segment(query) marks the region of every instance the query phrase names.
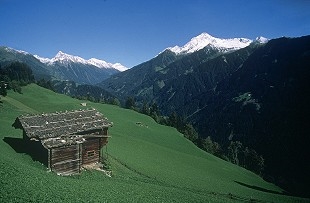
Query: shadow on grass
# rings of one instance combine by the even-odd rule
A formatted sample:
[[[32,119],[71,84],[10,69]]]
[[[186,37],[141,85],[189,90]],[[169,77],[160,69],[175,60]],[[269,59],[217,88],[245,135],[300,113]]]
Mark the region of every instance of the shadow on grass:
[[[22,153],[30,155],[33,161],[38,161],[47,166],[47,151],[41,144],[41,142],[36,142],[32,143],[28,142],[25,142],[25,140],[21,138],[5,137],[4,136],[3,141],[9,145],[18,153]]]
[[[249,188],[263,192],[274,194],[282,195],[291,196],[292,196],[292,195],[284,191],[282,192],[275,191],[271,190],[256,186],[252,185],[250,185],[237,181],[233,181],[236,182],[238,184],[243,186]]]

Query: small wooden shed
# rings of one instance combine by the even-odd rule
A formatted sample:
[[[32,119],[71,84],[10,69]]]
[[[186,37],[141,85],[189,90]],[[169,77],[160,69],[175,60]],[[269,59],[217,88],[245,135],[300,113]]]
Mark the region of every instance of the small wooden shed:
[[[88,109],[86,110],[80,110],[61,112],[50,113],[35,115],[26,115],[18,117],[14,125],[22,129],[23,129],[23,137],[27,145],[38,148],[42,148],[44,150],[36,150],[40,153],[45,154],[47,160],[45,162],[50,170],[58,174],[65,175],[77,174],[81,172],[81,168],[86,165],[99,162],[101,161],[101,148],[106,145],[108,141],[108,128],[112,124],[102,114],[94,109]]]

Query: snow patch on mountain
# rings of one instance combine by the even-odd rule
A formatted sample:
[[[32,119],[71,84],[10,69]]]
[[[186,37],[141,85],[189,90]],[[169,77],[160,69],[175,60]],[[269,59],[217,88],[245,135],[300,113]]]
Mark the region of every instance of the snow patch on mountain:
[[[62,64],[67,65],[70,63],[79,63],[87,65],[92,65],[99,68],[105,68],[107,69],[112,68],[121,71],[121,72],[127,70],[128,68],[119,63],[112,64],[100,59],[92,58],[88,60],[83,59],[82,57],[70,55],[65,53],[61,51],[59,51],[54,58],[50,59],[48,58],[44,58],[37,55],[34,55],[34,58],[35,57],[43,63],[52,65],[53,64],[57,62],[61,63]]]
[[[14,49],[9,47],[6,47],[5,50],[12,53],[20,53],[25,55],[29,55],[29,53],[25,51],[19,50]]]
[[[261,36],[259,37],[258,37],[254,40],[257,42],[263,44],[267,43],[269,41],[270,40],[266,38]]]
[[[52,59],[46,58],[44,58],[37,55],[32,55],[41,62],[46,64],[50,62],[51,60]]]
[[[187,54],[192,53],[201,49],[209,45],[220,50],[225,52],[226,51],[237,50],[246,47],[252,43],[254,41],[246,38],[239,38],[223,39],[217,38],[212,36],[207,33],[203,33],[193,38],[187,43],[183,46],[181,47],[177,46],[166,48],[169,50],[177,54]]]
[[[103,60],[101,60],[94,58],[92,58],[86,61],[89,64],[91,64],[97,67],[102,68],[111,67],[120,71],[124,71],[128,69],[128,68],[119,63],[114,63],[116,64],[109,63]]]
[[[92,59],[87,60],[87,63],[91,64],[98,67],[103,68],[111,66],[113,64],[109,63],[105,62],[105,61],[94,58],[90,58]]]
[[[64,53],[61,51],[59,51],[54,58],[51,59],[51,61],[52,63],[57,62],[63,63],[65,64],[71,62],[78,63],[87,64],[86,60],[78,56],[75,56]]]
[[[112,64],[112,66],[113,68],[118,70],[122,72],[128,70],[128,68],[119,63],[114,63],[116,64]]]

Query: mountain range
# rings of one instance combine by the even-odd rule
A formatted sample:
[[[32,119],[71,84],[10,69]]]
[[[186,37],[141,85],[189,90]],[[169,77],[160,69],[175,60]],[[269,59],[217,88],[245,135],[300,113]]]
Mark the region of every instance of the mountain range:
[[[37,55],[33,55],[25,51],[16,50],[8,47],[0,47],[0,64],[4,65],[9,63],[13,61],[18,61],[23,62],[29,65],[32,69],[34,74],[37,79],[44,78],[60,80],[66,80],[73,81],[79,84],[95,84],[109,77],[114,74],[123,71],[128,69],[119,63],[112,64],[105,61],[93,58],[86,60],[80,57],[67,54],[60,51],[57,53],[55,57],[51,59],[47,58],[43,58]]]
[[[193,38],[187,43],[183,46],[182,47],[176,46],[167,48],[166,50],[170,50],[178,55],[183,54],[189,54],[204,48],[209,45],[210,46],[218,50],[218,51],[225,52],[237,50],[248,46],[254,41],[246,38],[241,38],[223,39],[214,37],[207,33],[203,33]],[[262,37],[257,37],[255,41],[262,43],[266,43],[269,39]]]
[[[124,71],[129,69],[119,63],[112,64],[102,60],[94,58],[92,58],[88,60],[86,60],[78,56],[75,56],[64,53],[61,51],[59,51],[54,58],[50,59],[48,58],[44,58],[37,55],[34,55],[34,58],[35,57],[43,63],[47,64],[48,65],[53,65],[57,63],[59,63],[65,66],[70,66],[70,64],[74,63],[78,63],[82,64],[95,66],[99,68],[110,69],[115,69],[119,71]]]
[[[28,52],[7,47],[0,47],[0,57],[1,55],[0,64],[6,64],[12,61],[19,61],[28,64],[32,69],[36,78],[47,78],[59,80],[66,80],[73,81],[79,84],[88,84],[93,85],[102,81],[108,78],[113,74],[127,70],[128,68],[119,63],[110,63],[100,59],[92,58],[87,60],[77,56],[70,55],[60,51],[52,58],[45,58],[37,55],[33,55]],[[253,40],[242,38],[222,39],[213,37],[207,33],[203,33],[192,39],[182,47],[176,46],[167,48],[162,52],[159,55],[164,52],[171,51],[176,55],[176,58],[180,58],[184,56],[202,49],[206,47],[215,50],[219,53],[225,53],[243,48],[253,43]],[[254,41],[264,43],[269,40],[263,37],[259,37]]]

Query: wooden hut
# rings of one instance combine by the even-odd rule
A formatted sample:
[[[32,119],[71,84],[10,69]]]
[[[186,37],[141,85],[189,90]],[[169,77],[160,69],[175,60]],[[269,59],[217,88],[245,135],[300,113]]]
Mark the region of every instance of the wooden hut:
[[[108,141],[108,128],[111,124],[102,114],[94,109],[89,109],[87,110],[80,110],[65,112],[60,112],[36,115],[31,115],[19,116],[16,120],[15,125],[23,130],[23,137],[27,143],[26,145],[36,148],[38,153],[42,153],[46,158],[46,163],[49,169],[52,171],[62,175],[67,175],[80,173],[83,166],[101,161],[101,148],[106,145]]]

